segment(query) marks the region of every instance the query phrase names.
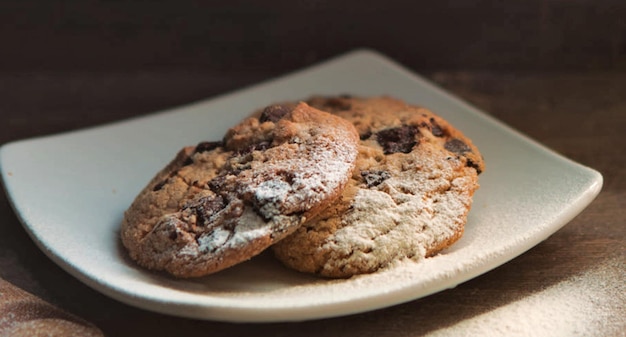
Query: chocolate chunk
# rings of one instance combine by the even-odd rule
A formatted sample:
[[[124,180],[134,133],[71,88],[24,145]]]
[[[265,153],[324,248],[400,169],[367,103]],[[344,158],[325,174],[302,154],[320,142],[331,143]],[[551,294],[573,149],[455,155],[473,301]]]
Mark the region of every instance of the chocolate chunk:
[[[482,172],[482,171],[478,165],[471,160],[469,159],[467,159],[466,166],[474,168],[477,172],[477,174],[481,174]]]
[[[360,140],[365,140],[371,137],[372,135],[371,129],[364,132],[365,133],[360,134]]]
[[[396,152],[409,153],[418,142],[415,135],[419,134],[419,130],[413,126],[404,125],[399,127],[382,130],[377,133],[377,140],[383,149],[385,154],[398,153]]]
[[[434,136],[439,137],[444,137],[445,135],[445,130],[439,126],[436,122],[434,118],[430,118],[430,122],[432,126],[431,128],[431,132]]]
[[[158,191],[162,189],[168,181],[168,179],[165,179],[157,184],[153,187],[153,191]]]
[[[214,197],[209,197],[201,198],[198,203],[190,206],[191,209],[196,216],[196,225],[203,226],[208,224],[212,222],[212,219],[215,215],[226,207],[226,202],[222,196],[218,195]]]
[[[182,166],[187,166],[193,164],[194,161],[193,160],[191,157],[187,157],[183,163],[182,162]]]
[[[271,147],[271,142],[267,141],[263,141],[252,145],[251,147],[252,149],[250,152],[257,150],[260,151],[264,151]]]
[[[471,152],[471,148],[465,143],[462,140],[455,138],[448,141],[444,144],[444,148],[449,151],[455,153],[459,154],[463,154],[467,152]]]
[[[443,137],[445,134],[439,125],[433,124],[431,131],[434,136],[439,137]]]
[[[283,105],[272,105],[267,107],[263,110],[259,119],[261,123],[269,121],[275,123],[282,118],[292,110],[290,107]]]
[[[215,193],[219,193],[219,192],[222,188],[227,180],[227,176],[225,175],[220,175],[216,177],[207,182],[207,187],[208,185],[209,189]]]
[[[218,141],[208,142],[209,141],[205,142],[201,142],[197,144],[195,149],[195,153],[200,153],[210,151],[215,149],[218,147],[222,146],[222,142]]]
[[[367,170],[365,170],[360,172],[361,176],[363,177],[368,188],[376,186],[380,184],[387,179],[391,177],[390,173],[386,171],[380,170],[371,171]]]
[[[241,149],[236,152],[236,155],[241,156],[251,153],[256,150],[259,151],[264,151],[271,147],[271,142],[269,141],[260,141],[262,142],[252,144],[245,148]]]

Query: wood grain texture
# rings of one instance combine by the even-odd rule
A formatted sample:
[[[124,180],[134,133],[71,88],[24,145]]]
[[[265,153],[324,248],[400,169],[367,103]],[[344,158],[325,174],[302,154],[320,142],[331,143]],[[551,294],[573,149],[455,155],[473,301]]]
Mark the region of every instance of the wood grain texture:
[[[26,292],[15,286],[1,279],[0,280],[0,336],[23,337],[50,336],[64,336],[101,337],[105,336],[99,330],[92,325],[74,316],[69,314],[31,294]]]

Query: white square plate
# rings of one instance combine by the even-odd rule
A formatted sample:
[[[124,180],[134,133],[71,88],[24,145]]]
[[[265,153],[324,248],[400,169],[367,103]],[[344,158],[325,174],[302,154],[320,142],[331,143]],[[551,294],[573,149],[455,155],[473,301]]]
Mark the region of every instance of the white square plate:
[[[57,264],[89,286],[120,301],[146,309],[179,316],[230,321],[292,321],[337,316],[376,309],[415,299],[455,286],[502,264],[529,249],[559,229],[585,208],[601,190],[602,177],[598,172],[573,162],[545,148],[375,52],[360,50],[295,73],[229,94],[148,116],[83,130],[7,144],[0,149],[0,168],[6,191],[18,216],[32,239]],[[487,169],[480,177],[480,184],[463,238],[443,253],[419,263],[408,262],[377,273],[339,280],[328,280],[287,270],[266,254],[214,275],[192,280],[176,280],[165,275],[145,271],[127,259],[118,239],[119,226],[123,213],[135,196],[154,174],[169,161],[181,147],[204,140],[219,140],[228,128],[257,108],[279,101],[300,99],[316,94],[342,94],[362,95],[388,94],[431,109],[460,129],[475,142],[486,159]]]

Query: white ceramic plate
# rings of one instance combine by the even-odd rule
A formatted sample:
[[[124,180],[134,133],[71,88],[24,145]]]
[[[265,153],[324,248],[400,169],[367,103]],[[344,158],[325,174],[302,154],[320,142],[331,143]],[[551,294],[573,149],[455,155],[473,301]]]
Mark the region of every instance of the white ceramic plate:
[[[337,316],[366,311],[416,299],[457,285],[500,265],[536,245],[568,222],[591,202],[601,189],[602,175],[554,153],[375,52],[360,50],[292,74],[226,95],[140,118],[94,128],[8,144],[0,149],[1,172],[5,187],[16,213],[33,240],[56,263],[89,286],[120,301],[149,310],[187,317],[231,321],[288,321]],[[124,210],[157,170],[164,166],[182,146],[221,138],[225,130],[255,109],[277,101],[305,98],[314,94],[339,94],[367,95],[389,94],[431,109],[465,132],[478,146],[486,159],[487,171],[479,177],[481,186],[476,195],[463,238],[450,249],[421,263],[404,263],[385,271],[344,280],[327,280],[287,270],[266,254],[228,270],[200,279],[180,280],[142,270],[127,259],[118,239],[118,229]]]

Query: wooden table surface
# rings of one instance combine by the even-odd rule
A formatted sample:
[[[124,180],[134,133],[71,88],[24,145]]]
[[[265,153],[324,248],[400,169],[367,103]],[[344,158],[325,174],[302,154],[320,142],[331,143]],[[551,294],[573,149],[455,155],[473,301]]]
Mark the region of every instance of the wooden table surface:
[[[295,323],[235,324],[172,317],[134,308],[111,299],[87,287],[54,264],[35,246],[22,227],[4,194],[0,194],[0,278],[94,324],[110,336],[309,336],[385,336],[532,335],[593,336],[624,335],[626,330],[626,149],[626,73],[575,71],[553,73],[537,72],[514,72],[448,71],[423,74],[438,84],[554,150],[603,174],[604,186],[596,200],[571,222],[542,243],[500,267],[454,288],[431,296],[377,311],[343,317]],[[129,72],[76,71],[72,72],[0,72],[0,143],[81,128],[140,115],[225,92],[278,75],[275,71],[250,73],[160,70]]]

